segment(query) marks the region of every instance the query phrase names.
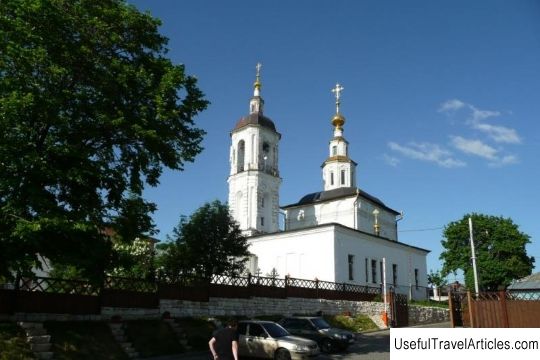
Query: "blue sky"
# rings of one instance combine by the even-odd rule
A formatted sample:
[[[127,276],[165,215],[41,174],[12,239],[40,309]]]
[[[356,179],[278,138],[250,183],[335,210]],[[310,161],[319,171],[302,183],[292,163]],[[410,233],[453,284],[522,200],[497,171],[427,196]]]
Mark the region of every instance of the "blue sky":
[[[291,204],[307,193],[322,190],[321,164],[327,156],[327,145],[332,135],[330,120],[334,112],[334,99],[330,89],[338,82],[344,86],[341,109],[346,119],[344,135],[350,143],[350,157],[357,162],[357,185],[395,209],[404,211],[405,217],[400,223],[400,241],[431,250],[428,260],[428,269],[438,270],[443,226],[471,211],[512,218],[533,240],[527,251],[540,261],[538,214],[540,165],[540,1],[520,1],[219,1],[129,0],[133,4],[162,20],[161,32],[170,39],[168,56],[176,63],[184,63],[188,73],[197,76],[200,87],[212,105],[195,120],[207,133],[204,142],[205,150],[182,172],[165,172],[159,187],[146,190],[145,196],[160,207],[154,217],[160,231],[158,238],[165,239],[182,215],[188,215],[205,202],[218,199],[226,202],[230,132],[237,120],[247,113],[257,61],[262,63],[262,94],[265,100],[265,115],[272,118],[282,136],[280,145],[281,205]]]

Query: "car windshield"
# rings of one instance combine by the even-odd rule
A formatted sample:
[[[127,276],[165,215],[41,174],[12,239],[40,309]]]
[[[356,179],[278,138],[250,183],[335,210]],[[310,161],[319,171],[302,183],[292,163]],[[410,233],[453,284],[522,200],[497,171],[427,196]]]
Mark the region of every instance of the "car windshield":
[[[290,335],[287,330],[284,329],[284,328],[277,324],[273,323],[265,323],[263,325],[266,330],[270,336],[274,338],[278,338]]]
[[[317,329],[326,329],[330,328],[330,326],[324,319],[320,318],[313,318],[315,319],[311,319],[312,323],[314,324]]]

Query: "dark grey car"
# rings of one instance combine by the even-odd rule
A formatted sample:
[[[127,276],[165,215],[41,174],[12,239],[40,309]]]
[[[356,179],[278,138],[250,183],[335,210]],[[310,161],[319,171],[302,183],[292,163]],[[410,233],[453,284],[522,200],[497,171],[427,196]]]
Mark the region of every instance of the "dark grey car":
[[[350,345],[355,342],[355,334],[349,331],[331,327],[322,317],[309,317],[289,317],[282,319],[278,322],[281,325],[292,334],[302,337],[311,339],[317,342],[322,352],[330,353],[339,350],[344,350]]]

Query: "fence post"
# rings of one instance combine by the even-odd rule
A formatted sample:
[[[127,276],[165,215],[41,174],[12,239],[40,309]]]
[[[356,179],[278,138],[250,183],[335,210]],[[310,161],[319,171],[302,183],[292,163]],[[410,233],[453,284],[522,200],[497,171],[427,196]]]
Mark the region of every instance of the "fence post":
[[[469,316],[470,320],[471,328],[474,328],[475,326],[474,316],[474,312],[473,308],[475,305],[473,301],[472,296],[470,290],[468,290],[467,293],[468,304],[469,310]]]
[[[288,298],[289,293],[288,295],[289,279],[290,275],[285,275],[284,280],[284,286],[285,298]]]
[[[499,301],[501,308],[502,319],[503,323],[503,327],[504,327],[508,328],[509,326],[508,312],[507,308],[506,297],[506,291],[502,290],[503,291],[499,291]]]

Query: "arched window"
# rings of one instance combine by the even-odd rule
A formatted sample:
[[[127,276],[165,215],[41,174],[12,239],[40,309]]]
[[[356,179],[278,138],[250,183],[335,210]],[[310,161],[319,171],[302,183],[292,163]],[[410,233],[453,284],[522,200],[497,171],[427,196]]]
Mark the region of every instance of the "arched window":
[[[240,140],[238,144],[237,159],[237,172],[241,172],[244,171],[245,151],[245,144],[244,140]]]
[[[332,172],[330,172],[330,185],[334,185],[334,173]]]

